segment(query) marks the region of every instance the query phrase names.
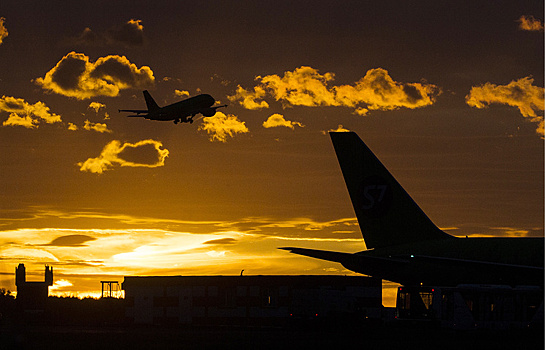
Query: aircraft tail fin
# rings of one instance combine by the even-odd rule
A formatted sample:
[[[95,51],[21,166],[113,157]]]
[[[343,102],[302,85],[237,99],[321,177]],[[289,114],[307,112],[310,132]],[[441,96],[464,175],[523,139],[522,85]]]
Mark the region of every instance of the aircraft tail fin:
[[[374,154],[354,132],[329,132],[359,224],[367,248],[377,248],[428,240],[452,238],[437,227],[420,208]]]
[[[152,112],[156,110],[160,109],[160,108],[152,97],[147,90],[143,91],[143,92],[145,100],[148,110],[148,112]]]

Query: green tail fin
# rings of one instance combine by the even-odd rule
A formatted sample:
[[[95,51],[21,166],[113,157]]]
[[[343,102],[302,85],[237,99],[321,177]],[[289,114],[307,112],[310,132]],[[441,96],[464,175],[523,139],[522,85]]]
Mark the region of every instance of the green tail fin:
[[[343,175],[367,248],[377,248],[428,240],[448,238],[452,237],[439,229],[426,215],[355,132],[329,132]]]

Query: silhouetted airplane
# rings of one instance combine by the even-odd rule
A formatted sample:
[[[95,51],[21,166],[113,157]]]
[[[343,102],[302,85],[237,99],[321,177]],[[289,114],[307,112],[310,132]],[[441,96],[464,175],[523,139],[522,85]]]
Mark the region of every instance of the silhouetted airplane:
[[[432,222],[359,137],[355,133],[332,132],[330,134],[367,249],[357,253],[347,253],[290,247],[280,248],[297,254],[340,263],[345,267],[353,271],[406,285],[453,286],[464,284],[526,285],[543,286],[544,278],[544,238],[457,238],[442,231]]]
[[[148,110],[131,110],[127,109],[119,110],[119,112],[128,112],[137,113],[134,115],[130,115],[127,117],[143,117],[147,119],[162,121],[168,121],[173,120],[176,125],[179,122],[187,122],[192,123],[195,115],[199,113],[206,117],[211,117],[215,115],[218,108],[226,107],[226,105],[211,107],[216,102],[214,98],[207,94],[201,94],[160,108],[146,89],[143,93]]]

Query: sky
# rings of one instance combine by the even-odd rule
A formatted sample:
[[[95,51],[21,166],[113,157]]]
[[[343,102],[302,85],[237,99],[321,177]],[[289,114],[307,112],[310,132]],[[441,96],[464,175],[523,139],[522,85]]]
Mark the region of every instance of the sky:
[[[332,130],[356,131],[436,224],[451,235],[475,237],[543,237],[544,187],[543,116],[544,112],[543,1],[458,1],[454,2],[294,1],[66,1],[44,2],[6,0],[0,7],[0,287],[15,291],[14,272],[18,263],[25,263],[28,280],[43,280],[44,265],[53,266],[55,283],[50,294],[82,296],[100,294],[100,280],[122,280],[125,275],[214,275],[303,274],[355,274],[338,264],[294,255],[276,248],[290,246],[353,252],[366,249],[328,134]],[[190,125],[125,117],[117,109],[144,109],[144,90],[148,89],[160,107],[205,92],[227,107]],[[384,304],[392,307],[396,284],[384,282]]]

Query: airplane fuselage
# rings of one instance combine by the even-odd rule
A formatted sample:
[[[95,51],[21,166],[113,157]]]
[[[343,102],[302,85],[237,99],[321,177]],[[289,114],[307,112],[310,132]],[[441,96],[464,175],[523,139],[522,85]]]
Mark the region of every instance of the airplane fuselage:
[[[226,107],[226,105],[212,107],[216,102],[214,98],[207,94],[201,94],[163,107],[159,107],[147,90],[143,92],[147,107],[147,110],[120,109],[119,112],[128,112],[137,113],[134,115],[128,115],[128,117],[141,117],[152,120],[163,121],[172,121],[176,124],[179,122],[187,122],[192,123],[194,115],[201,114],[205,117],[211,117],[215,115],[218,108]]]
[[[215,103],[215,99],[211,96],[207,94],[202,94],[161,108],[155,111],[150,112],[146,118],[155,120],[164,121],[176,120],[180,119],[180,121],[186,121],[188,117],[192,117],[200,113],[206,116],[212,116],[216,111],[210,108]]]
[[[461,284],[499,284],[515,286],[520,285],[543,285],[543,261],[544,257],[543,238],[458,238],[446,240],[435,240],[419,242],[364,251],[354,254],[363,258],[361,262],[344,267],[366,274],[380,276],[384,279],[407,285],[418,285],[455,286]],[[390,264],[382,262],[374,264],[372,260],[364,261],[366,257],[386,258],[391,260]]]

